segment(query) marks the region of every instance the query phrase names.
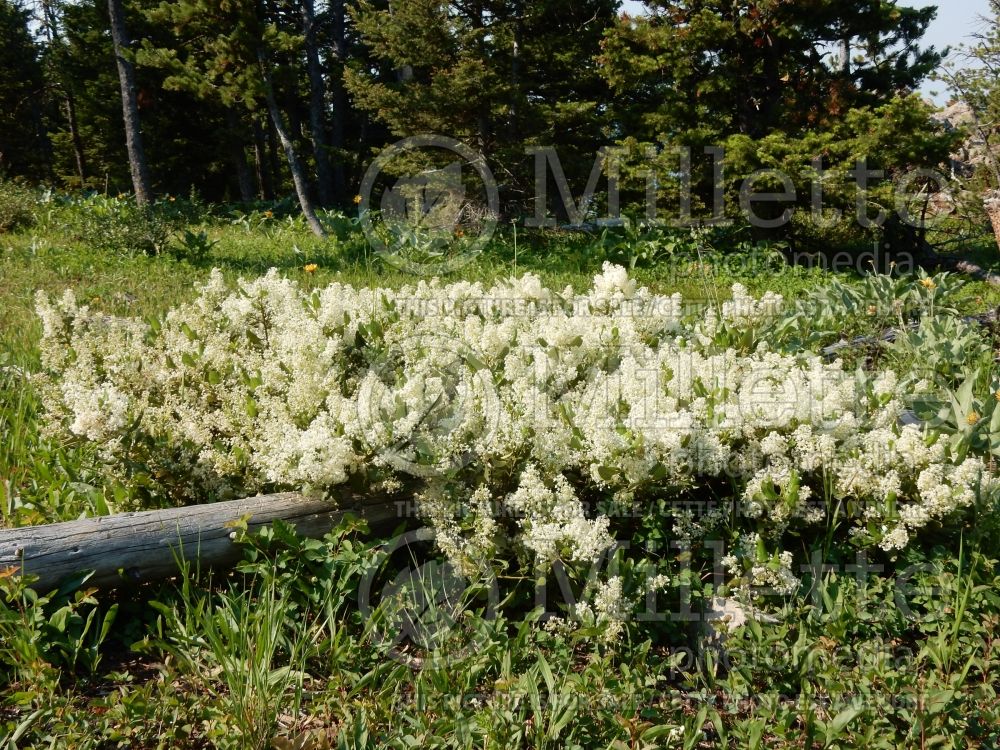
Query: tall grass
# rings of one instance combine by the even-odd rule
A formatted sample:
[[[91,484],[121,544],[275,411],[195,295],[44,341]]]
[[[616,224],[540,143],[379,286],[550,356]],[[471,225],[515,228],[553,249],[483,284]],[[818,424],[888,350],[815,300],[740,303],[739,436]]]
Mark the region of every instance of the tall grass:
[[[309,616],[296,616],[289,602],[280,589],[273,573],[265,573],[239,585],[232,582],[215,591],[197,589],[191,568],[185,564],[182,568],[177,599],[170,604],[152,603],[163,616],[155,646],[172,656],[177,673],[188,679],[194,689],[204,690],[215,700],[238,734],[240,747],[250,750],[268,748],[277,733],[283,715],[288,714],[293,722],[300,714],[307,663],[319,638],[316,623]]]

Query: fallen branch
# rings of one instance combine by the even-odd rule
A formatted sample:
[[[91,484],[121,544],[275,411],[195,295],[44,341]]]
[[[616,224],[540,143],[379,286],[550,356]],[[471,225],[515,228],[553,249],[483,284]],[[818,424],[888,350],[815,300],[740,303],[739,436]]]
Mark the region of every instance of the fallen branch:
[[[384,497],[347,505],[307,498],[295,493],[283,493],[204,505],[120,514],[46,525],[0,530],[0,571],[16,568],[16,573],[38,576],[32,587],[38,590],[52,590],[66,577],[88,570],[96,571],[87,584],[103,588],[166,578],[177,573],[177,559],[196,560],[202,568],[227,568],[239,561],[242,552],[235,542],[235,527],[246,517],[248,529],[255,530],[279,520],[292,524],[300,535],[311,537],[323,536],[351,512],[374,526],[385,526],[405,520],[407,504]]]
[[[893,343],[899,335],[899,330],[894,328],[888,328],[878,335],[868,336],[859,336],[849,340],[841,340],[821,349],[820,354],[830,360],[839,352],[845,349],[849,349],[881,343]],[[1000,317],[1000,310],[993,310],[986,313],[973,316],[966,316],[961,319],[967,323],[975,323],[981,325],[989,325],[997,322]],[[906,324],[905,330],[916,330],[919,326],[919,321],[912,321]]]
[[[938,253],[934,247],[921,237],[914,236],[912,240],[916,246],[915,252],[917,263],[927,269],[937,268],[969,276],[993,286],[1000,286],[1000,276],[966,259],[949,254],[945,255]]]
[[[967,275],[971,276],[992,286],[1000,286],[1000,275],[988,271],[980,266],[969,261],[955,258],[950,258],[938,255],[935,260],[943,268]]]

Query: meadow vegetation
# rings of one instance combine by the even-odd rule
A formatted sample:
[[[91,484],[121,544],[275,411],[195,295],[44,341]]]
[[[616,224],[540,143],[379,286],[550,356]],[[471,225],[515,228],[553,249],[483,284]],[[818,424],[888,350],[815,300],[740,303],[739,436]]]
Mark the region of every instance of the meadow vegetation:
[[[668,463],[679,448],[619,415],[611,446],[602,430],[608,414],[574,422],[562,456],[555,431],[523,454],[517,441],[488,445],[421,487],[438,545],[422,540],[395,551],[384,543],[395,536],[350,520],[322,539],[303,539],[283,524],[240,538],[244,561],[231,573],[188,567],[172,581],[106,593],[88,587],[86,571],[53,591],[35,591],[11,571],[0,571],[0,734],[6,747],[321,748],[395,747],[826,748],[998,747],[1000,741],[995,675],[1000,668],[1000,526],[991,479],[1000,445],[1000,384],[995,376],[997,290],[950,274],[834,272],[787,264],[781,247],[756,244],[737,230],[693,231],[643,227],[589,232],[502,230],[480,256],[430,292],[371,252],[353,216],[322,214],[331,237],[317,240],[291,206],[211,207],[180,196],[138,210],[127,197],[63,197],[0,184],[0,200],[17,208],[0,236],[0,526],[8,528],[192,502],[239,491],[298,488],[326,491],[340,480],[307,473],[302,457],[268,469],[214,460],[214,473],[232,486],[191,480],[196,458],[179,451],[169,472],[146,471],[173,446],[191,446],[171,418],[115,424],[107,401],[89,423],[60,384],[88,385],[57,345],[61,324],[75,354],[111,336],[100,321],[153,321],[166,342],[188,322],[196,340],[235,332],[236,311],[265,288],[279,320],[273,336],[301,337],[309,305],[339,305],[358,330],[325,330],[327,340],[365,339],[341,351],[346,361],[387,347],[401,321],[364,303],[377,287],[385,298],[495,296],[585,298],[595,341],[574,340],[572,315],[544,332],[535,321],[469,314],[533,339],[565,334],[565,343],[532,341],[532,351],[579,359],[560,385],[533,379],[505,383],[501,364],[487,359],[469,370],[493,374],[503,404],[530,386],[576,414],[600,401],[587,386],[601,372],[604,395],[626,357],[612,363],[598,331],[622,337],[662,364],[675,361],[682,338],[691,354],[745,371],[765,364],[789,379],[820,371],[841,400],[822,413],[837,441],[830,463],[804,466],[803,425],[819,426],[808,413],[709,430],[701,408],[726,409],[729,395],[668,390],[672,407],[706,428],[683,433],[747,459],[744,472],[700,471]],[[343,473],[364,471],[367,484],[392,482],[400,473],[382,449],[364,453],[356,435]],[[669,301],[676,293],[689,303],[654,331],[620,315],[625,300]],[[444,496],[475,497],[488,465],[491,499],[520,512],[486,528],[490,506],[454,518]],[[488,562],[496,573],[497,595],[470,573],[444,602],[433,597],[447,563]],[[124,375],[113,384],[131,399],[144,389],[145,413],[172,394],[170,378],[158,374],[142,388]],[[430,465],[452,450],[446,434],[429,430],[407,464]],[[190,362],[176,363],[194,389],[173,406],[214,419]],[[130,467],[105,444],[125,432],[146,442],[142,468]],[[743,602],[748,620],[705,630],[720,597]],[[442,631],[400,642],[422,585],[421,621],[448,624]],[[155,359],[171,350],[140,334],[134,345],[100,355]],[[895,473],[899,485],[887,494],[851,485],[844,466],[864,471],[868,485]],[[317,349],[289,349],[290,394]],[[563,566],[538,599],[537,558]],[[207,294],[228,313],[193,316]],[[414,554],[430,579],[402,578]],[[484,324],[466,330],[481,344],[498,333]],[[990,243],[967,250],[991,268]],[[231,371],[245,365],[253,347],[244,341]],[[865,455],[865,440],[896,451]],[[232,437],[253,446],[253,435],[238,426]],[[866,336],[828,356],[822,348]],[[612,536],[632,546],[607,552]],[[399,594],[367,601],[373,590]],[[640,509],[615,515],[615,503]]]

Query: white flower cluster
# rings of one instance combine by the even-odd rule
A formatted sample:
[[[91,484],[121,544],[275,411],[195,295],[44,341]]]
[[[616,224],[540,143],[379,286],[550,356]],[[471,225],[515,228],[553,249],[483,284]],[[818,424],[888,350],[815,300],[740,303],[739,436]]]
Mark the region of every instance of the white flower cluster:
[[[506,505],[517,514],[524,546],[533,552],[537,562],[544,564],[558,559],[582,563],[592,563],[615,541],[609,532],[610,519],[602,516],[595,519],[586,519],[583,508],[569,482],[561,475],[556,475],[553,489],[548,489],[534,464],[530,464],[522,471],[517,490],[506,497]]]
[[[820,524],[842,506],[852,510],[855,538],[887,550],[901,549],[926,524],[972,504],[988,479],[979,460],[952,461],[943,443],[917,425],[900,426],[905,407],[895,395],[909,386],[889,371],[867,379],[813,354],[783,354],[733,334],[774,314],[782,299],[773,293],[755,301],[739,285],[720,311],[684,317],[680,296],[660,297],[636,285],[623,268],[607,265],[586,294],[546,289],[534,275],[495,284],[425,282],[395,290],[334,285],[310,292],[273,272],[230,289],[215,271],[194,300],[152,325],[94,315],[68,293],[56,303],[39,294],[47,404],[52,425],[102,445],[110,461],[139,458],[177,497],[299,487],[325,492],[352,479],[373,488],[410,482],[446,553],[464,566],[511,546],[542,561],[590,562],[612,544],[613,520],[589,513],[582,497],[654,501],[719,480],[733,482],[741,513],[731,535],[750,529],[774,548],[790,524]],[[755,557],[741,573],[785,592],[794,584],[782,551],[773,548],[764,562]],[[701,520],[675,513],[664,524],[686,541],[732,520],[721,513]]]
[[[790,551],[768,553],[761,535],[755,532],[741,535],[735,546],[734,553],[726,556],[721,561],[723,568],[730,573],[736,590],[742,597],[747,598],[762,593],[772,593],[787,595],[794,593],[799,586],[799,579],[792,573],[793,557]]]
[[[603,626],[602,638],[611,643],[623,633],[624,624],[632,606],[624,594],[624,582],[620,576],[612,576],[607,580],[598,584],[592,598],[592,602],[584,601],[578,602],[574,608],[574,616],[586,626]]]
[[[737,283],[732,286],[732,299],[723,303],[721,307],[721,319],[742,327],[748,327],[771,320],[783,312],[784,301],[781,295],[770,291],[766,292],[760,299],[752,297],[742,284]]]

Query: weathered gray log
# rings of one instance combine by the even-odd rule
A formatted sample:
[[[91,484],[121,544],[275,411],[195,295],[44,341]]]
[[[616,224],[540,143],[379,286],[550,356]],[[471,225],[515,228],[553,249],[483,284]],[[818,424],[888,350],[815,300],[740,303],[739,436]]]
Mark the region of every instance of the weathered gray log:
[[[247,527],[253,530],[280,520],[291,523],[302,536],[317,537],[325,534],[351,512],[374,526],[384,526],[403,521],[412,505],[385,497],[358,502],[334,504],[328,501],[307,498],[295,493],[283,493],[210,504],[160,510],[126,513],[53,524],[0,530],[0,571],[16,568],[17,573],[39,576],[32,588],[42,591],[51,590],[66,578],[86,570],[96,571],[86,585],[106,588],[169,577],[177,573],[177,559],[196,560],[202,568],[226,568],[239,561],[242,552],[234,540],[234,525],[247,516]]]

